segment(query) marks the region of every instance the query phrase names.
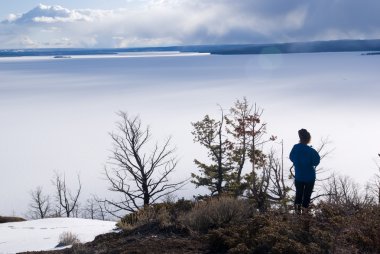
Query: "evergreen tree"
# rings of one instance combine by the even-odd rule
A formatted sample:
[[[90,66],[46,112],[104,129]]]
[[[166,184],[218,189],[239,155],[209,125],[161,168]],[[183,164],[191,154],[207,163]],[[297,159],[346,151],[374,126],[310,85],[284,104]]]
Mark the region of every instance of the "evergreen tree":
[[[203,163],[195,159],[195,163],[200,169],[201,175],[193,174],[193,182],[198,186],[207,186],[211,190],[211,194],[226,192],[239,196],[246,194],[253,199],[259,209],[263,209],[267,205],[268,193],[270,189],[271,177],[275,176],[271,172],[274,167],[273,153],[270,158],[262,151],[263,146],[266,142],[275,140],[275,137],[266,138],[266,123],[261,122],[261,117],[263,110],[254,105],[250,104],[246,98],[242,100],[237,100],[234,105],[230,110],[230,114],[226,116],[222,113],[219,121],[213,119],[206,115],[203,120],[192,124],[195,130],[191,133],[194,135],[194,141],[198,142],[208,150],[208,156],[211,160],[211,164]]]
[[[242,101],[237,100],[234,105],[230,110],[230,115],[227,119],[228,131],[233,140],[233,150],[231,151],[233,164],[235,166],[231,184],[234,189],[236,194],[241,195],[245,190],[254,201],[257,207],[261,210],[267,206],[268,191],[271,177],[271,165],[266,154],[262,151],[263,146],[266,142],[275,140],[275,137],[266,138],[266,124],[261,121],[263,110],[259,108],[255,105],[251,105],[244,97]],[[245,167],[250,173],[242,174]]]
[[[219,195],[227,191],[227,184],[230,180],[230,173],[232,169],[229,153],[231,144],[226,136],[224,116],[222,109],[221,112],[221,117],[219,121],[211,118],[208,114],[200,121],[192,123],[194,129],[192,133],[194,137],[194,142],[199,143],[208,150],[208,156],[212,162],[208,164],[195,159],[194,161],[196,165],[200,170],[201,175],[192,174],[193,182],[197,187],[202,186],[208,187],[211,192],[211,195]]]

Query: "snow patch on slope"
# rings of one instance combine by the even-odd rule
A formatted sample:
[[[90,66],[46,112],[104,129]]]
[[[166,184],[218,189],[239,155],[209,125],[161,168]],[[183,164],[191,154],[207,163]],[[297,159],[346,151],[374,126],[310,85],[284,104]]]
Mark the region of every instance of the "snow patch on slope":
[[[0,224],[0,253],[12,253],[30,251],[53,250],[59,241],[59,235],[64,232],[70,232],[76,234],[82,243],[92,241],[98,235],[110,232],[114,229],[116,222],[108,221],[93,220],[74,218],[49,218],[47,219],[36,220],[21,222],[17,222]]]

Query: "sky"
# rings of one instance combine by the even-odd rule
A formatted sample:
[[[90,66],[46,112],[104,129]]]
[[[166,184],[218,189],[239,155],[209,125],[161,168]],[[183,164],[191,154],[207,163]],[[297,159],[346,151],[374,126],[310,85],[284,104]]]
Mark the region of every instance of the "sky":
[[[16,0],[16,1],[0,1],[0,48],[46,48],[69,47],[126,47],[213,44],[237,44],[349,39],[380,39],[380,2],[376,0],[323,0],[315,1],[293,0],[284,1],[272,0],[261,1],[255,0],[118,0],[51,1]]]

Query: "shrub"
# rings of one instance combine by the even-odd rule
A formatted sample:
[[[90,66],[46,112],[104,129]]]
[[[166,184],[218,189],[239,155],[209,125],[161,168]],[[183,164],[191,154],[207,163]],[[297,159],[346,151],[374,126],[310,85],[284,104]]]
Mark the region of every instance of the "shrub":
[[[212,230],[208,233],[207,238],[213,252],[242,253],[322,253],[321,249],[313,243],[309,233],[305,231],[303,224],[306,222],[302,219],[298,222],[294,221],[293,215],[274,213],[269,213],[263,214],[254,214],[253,217],[244,222],[226,227]]]
[[[246,200],[240,200],[232,197],[224,196],[223,197],[208,199],[210,200],[201,201],[196,204],[189,213],[183,215],[180,219],[184,224],[195,230],[202,232],[206,232],[210,229],[217,228],[227,225],[231,223],[237,223],[243,221],[247,219],[251,212],[250,206]]]
[[[213,251],[219,253],[380,253],[380,211],[379,206],[359,207],[349,211],[342,205],[326,204],[320,203],[316,208],[314,214],[299,216],[274,211],[270,212],[253,214],[253,216],[239,224],[232,224],[225,227],[210,230],[207,235],[207,239]]]
[[[360,206],[352,207],[348,209],[346,205],[338,205],[326,203],[321,203],[316,207],[318,208],[315,220],[318,228],[328,233],[329,239],[333,250],[345,250],[346,252],[373,253],[380,253],[380,208],[378,205]]]
[[[274,209],[261,213],[255,212],[254,207],[246,200],[237,199],[232,197],[225,196],[217,198],[211,198],[195,202],[181,200],[176,203],[163,203],[146,207],[135,213],[127,215],[122,221],[131,228],[139,234],[152,233],[168,233],[192,235],[206,241],[210,249],[210,253],[380,253],[380,205],[364,205],[350,206],[321,202],[312,208],[311,213],[298,216],[279,209]]]
[[[140,226],[151,223],[158,223],[161,228],[169,227],[177,223],[177,219],[180,215],[189,211],[193,208],[193,204],[191,201],[181,199],[174,203],[169,202],[156,204],[144,207],[136,212],[128,214],[116,225],[125,230],[130,230]]]
[[[80,242],[77,235],[71,232],[64,232],[60,234],[59,238],[59,242],[57,246],[55,247],[62,247],[66,246],[79,244]]]

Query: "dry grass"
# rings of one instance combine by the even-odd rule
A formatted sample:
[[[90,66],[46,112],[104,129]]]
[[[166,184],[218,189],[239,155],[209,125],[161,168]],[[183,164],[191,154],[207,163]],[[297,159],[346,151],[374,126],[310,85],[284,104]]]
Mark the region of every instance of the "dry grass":
[[[189,212],[193,206],[193,203],[190,201],[181,199],[175,203],[169,202],[157,204],[150,205],[145,207],[134,213],[128,214],[116,225],[120,228],[127,230],[131,230],[138,227],[148,224],[158,224],[162,228],[170,227],[178,223],[177,218],[183,214]]]
[[[243,221],[247,219],[251,213],[250,206],[246,200],[240,200],[232,197],[224,196],[223,197],[215,198],[203,201],[197,203],[190,212],[185,214],[181,216],[180,221],[184,224],[195,230],[202,232],[206,232],[211,229],[221,227],[233,223],[237,223]]]
[[[299,216],[281,212],[275,211],[254,214],[244,222],[214,229],[209,231],[207,238],[214,252],[239,253],[337,253],[380,253],[380,211],[379,206],[358,207],[349,211],[347,208],[339,205],[327,204],[321,203],[315,207],[314,214],[305,215]]]
[[[124,230],[130,230],[135,228],[141,226],[148,224],[157,222],[164,227],[170,225],[170,215],[165,205],[159,204],[161,205],[148,206],[134,213],[132,213],[124,217],[117,225],[120,228]]]
[[[156,235],[170,231],[170,235],[189,231],[188,236],[198,238],[208,245],[210,253],[356,253],[380,253],[380,205],[361,205],[349,207],[341,205],[321,202],[313,207],[311,213],[299,216],[275,208],[265,212],[256,212],[255,207],[246,200],[238,199],[231,197],[219,197],[195,202],[189,201],[169,204],[165,203],[147,207],[134,214],[127,215],[123,220],[124,228],[129,230],[132,234],[137,232],[141,235],[154,233]]]
[[[57,246],[57,247],[61,247],[78,244],[80,243],[79,239],[77,235],[71,232],[64,232],[60,234],[59,238],[59,242]]]

